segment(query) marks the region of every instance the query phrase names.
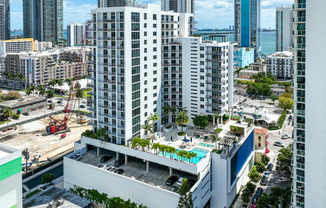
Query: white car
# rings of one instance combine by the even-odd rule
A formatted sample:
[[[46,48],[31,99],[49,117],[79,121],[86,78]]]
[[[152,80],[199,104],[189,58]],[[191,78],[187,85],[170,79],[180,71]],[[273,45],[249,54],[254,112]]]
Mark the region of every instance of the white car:
[[[183,182],[183,180],[186,178],[180,177],[177,182],[177,185],[181,186]]]
[[[283,134],[281,138],[282,139],[289,139],[291,137],[289,135],[285,134]]]

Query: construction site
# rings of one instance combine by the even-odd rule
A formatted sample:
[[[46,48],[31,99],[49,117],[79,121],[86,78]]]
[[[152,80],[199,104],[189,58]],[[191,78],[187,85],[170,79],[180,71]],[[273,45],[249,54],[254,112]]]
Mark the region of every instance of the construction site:
[[[34,162],[32,168],[34,169],[43,164],[41,161],[51,161],[72,151],[73,151],[74,143],[75,141],[80,140],[82,132],[88,129],[91,129],[91,126],[87,125],[85,118],[81,119],[75,114],[71,114],[69,121],[67,124],[69,130],[61,133],[61,132],[55,134],[47,133],[46,128],[52,121],[52,119],[47,117],[43,119],[37,120],[32,122],[17,126],[17,130],[13,130],[5,132],[0,132],[0,142],[5,144],[19,149],[23,151],[27,148],[29,152],[29,159],[28,163]],[[64,114],[60,114],[53,116],[54,119],[61,120],[64,116]],[[22,163],[26,163],[25,159],[22,157]],[[82,119],[84,124],[80,124]]]

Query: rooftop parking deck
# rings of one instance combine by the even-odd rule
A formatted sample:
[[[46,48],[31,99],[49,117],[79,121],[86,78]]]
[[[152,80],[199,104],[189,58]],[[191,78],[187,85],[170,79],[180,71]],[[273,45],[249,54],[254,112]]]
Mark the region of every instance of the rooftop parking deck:
[[[108,174],[118,174],[113,171],[108,170],[109,167],[113,167],[117,169],[121,169],[124,171],[121,175],[141,182],[149,184],[158,188],[167,189],[165,190],[170,190],[171,187],[166,185],[166,181],[169,176],[169,167],[149,162],[148,167],[148,172],[147,169],[147,164],[144,160],[134,157],[128,156],[126,163],[119,167],[114,167],[114,163],[116,160],[115,153],[107,150],[101,149],[101,153],[98,157],[95,149],[93,149],[82,155],[78,161],[91,165],[95,167],[103,170],[109,172]],[[183,172],[173,169],[173,175],[190,179],[196,179],[197,181],[197,176],[187,173]],[[100,162],[101,158],[106,155],[110,155],[114,157],[108,161],[104,163]],[[120,153],[119,158],[125,158],[125,156]],[[99,165],[105,166],[100,168]],[[173,185],[176,186],[176,183]]]

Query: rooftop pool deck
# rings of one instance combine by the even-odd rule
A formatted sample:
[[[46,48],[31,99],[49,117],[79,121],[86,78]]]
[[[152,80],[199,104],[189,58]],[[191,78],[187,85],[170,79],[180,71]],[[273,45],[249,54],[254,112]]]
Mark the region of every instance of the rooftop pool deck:
[[[203,149],[196,147],[195,148],[187,152],[193,152],[197,154],[197,157],[194,158],[190,160],[191,163],[195,164],[199,163],[200,160],[206,156],[209,151],[210,150]],[[170,153],[166,153],[165,155],[166,157],[170,157],[174,159],[182,160],[183,161],[190,162],[187,159],[178,157],[177,154],[174,154],[170,155]],[[177,151],[183,151],[178,149],[177,149]],[[162,153],[159,154],[162,155]]]

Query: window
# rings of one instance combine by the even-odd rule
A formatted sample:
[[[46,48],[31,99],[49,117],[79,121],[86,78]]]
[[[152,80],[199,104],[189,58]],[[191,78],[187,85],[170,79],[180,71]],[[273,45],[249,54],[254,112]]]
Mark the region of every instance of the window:
[[[139,22],[140,21],[140,17],[139,13],[133,12],[131,14],[131,21],[134,22]]]
[[[144,77],[147,77],[147,72],[145,72],[144,75]]]
[[[155,39],[153,39],[153,44],[156,44],[157,42],[157,40]]]
[[[157,32],[153,32],[153,36],[156,36],[157,34]]]
[[[144,61],[147,61],[147,56],[145,56],[144,59]]]
[[[144,40],[144,44],[146,45],[147,44],[147,40]]]
[[[261,136],[260,137],[259,135],[258,140],[261,140]]]
[[[261,143],[258,143],[258,147],[261,147]]]
[[[144,109],[147,109],[148,105],[146,103],[144,106]]]
[[[147,32],[145,30],[144,35],[145,36],[147,36]]]
[[[153,14],[153,20],[157,20],[157,15],[155,14]]]
[[[145,80],[144,83],[144,85],[147,85],[147,80]]]
[[[144,13],[144,19],[147,20],[147,13]]]
[[[147,96],[145,96],[144,99],[144,101],[147,101]]]
[[[147,28],[147,23],[144,23],[144,28]]]
[[[147,53],[147,48],[144,48],[144,53]]]

